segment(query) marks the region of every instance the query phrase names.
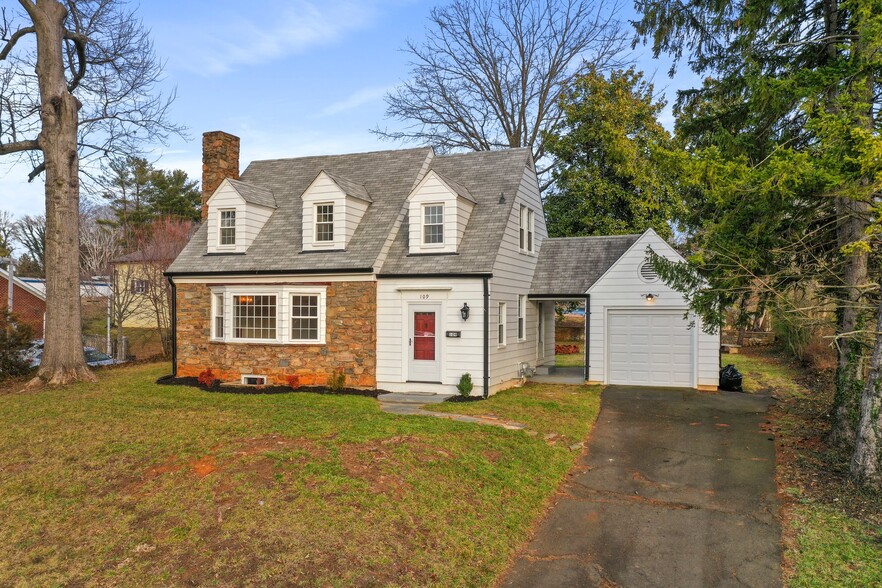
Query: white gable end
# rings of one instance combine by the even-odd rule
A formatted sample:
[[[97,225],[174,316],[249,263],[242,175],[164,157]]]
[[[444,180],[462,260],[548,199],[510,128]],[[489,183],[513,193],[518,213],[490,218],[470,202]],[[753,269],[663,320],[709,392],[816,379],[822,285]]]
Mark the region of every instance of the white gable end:
[[[245,253],[273,212],[272,208],[246,201],[228,180],[224,180],[207,201],[208,211],[206,222],[208,235],[207,253]],[[222,218],[227,237],[223,239],[221,235]]]
[[[409,228],[408,241],[410,254],[456,253],[475,204],[465,196],[458,194],[440,175],[430,170],[408,198],[408,212]]]
[[[330,175],[322,170],[302,195],[303,206],[302,211],[303,226],[302,231],[302,249],[309,251],[332,250],[346,249],[370,203],[362,198],[354,197],[347,194]]]

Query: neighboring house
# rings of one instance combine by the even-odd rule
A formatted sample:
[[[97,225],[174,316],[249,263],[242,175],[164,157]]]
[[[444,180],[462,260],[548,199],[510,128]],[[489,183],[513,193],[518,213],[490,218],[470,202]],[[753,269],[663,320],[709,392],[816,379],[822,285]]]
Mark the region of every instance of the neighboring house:
[[[429,148],[254,162],[238,177],[238,137],[214,131],[203,136],[203,224],[167,272],[175,290],[174,365],[177,376],[194,376],[209,368],[223,381],[284,383],[288,375],[297,374],[303,384],[324,383],[334,371],[343,370],[350,385],[401,391],[453,392],[463,373],[471,374],[477,395],[511,386],[538,366],[554,364],[554,300],[591,299],[592,312],[599,308],[605,318],[590,321],[590,381],[614,381],[623,361],[639,370],[638,349],[655,354],[656,345],[644,345],[635,334],[642,319],[647,321],[651,341],[661,332],[659,308],[686,310],[681,297],[656,282],[643,282],[638,276],[646,244],[669,257],[679,256],[651,231],[637,237],[584,240],[548,239],[535,168],[528,148],[439,156]],[[715,340],[694,329],[688,331],[692,347],[682,354],[681,324],[661,312],[675,336],[676,357],[693,376],[689,384],[666,377],[667,385],[716,386],[718,358],[703,353]],[[607,323],[613,369],[606,370]],[[651,290],[660,295],[652,303],[641,297]],[[621,345],[634,347],[622,357]]]
[[[158,277],[171,260],[157,260],[141,251],[137,251],[113,260],[113,288],[118,298],[117,307],[121,304],[125,305],[125,309],[116,309],[121,319],[121,325],[124,329],[135,328],[155,329],[159,328],[156,307],[152,295],[151,288],[155,288]],[[157,264],[160,269],[156,270]]]
[[[21,278],[13,274],[13,300],[12,311],[22,322],[27,324],[32,328],[35,338],[43,338],[45,322],[45,290],[28,282],[29,278]],[[0,312],[5,312],[8,307],[8,287],[9,279],[7,270],[0,268]]]

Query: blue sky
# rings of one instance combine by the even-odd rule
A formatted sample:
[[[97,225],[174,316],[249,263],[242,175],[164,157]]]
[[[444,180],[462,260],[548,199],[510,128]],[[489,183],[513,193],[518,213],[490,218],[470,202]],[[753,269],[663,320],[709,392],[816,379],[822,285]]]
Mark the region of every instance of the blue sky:
[[[149,156],[162,169],[183,169],[196,180],[201,178],[201,134],[208,130],[223,130],[241,137],[241,169],[251,160],[396,148],[400,145],[382,141],[370,133],[371,128],[397,124],[385,119],[384,93],[408,77],[408,56],[400,50],[408,39],[421,40],[433,2],[406,0],[301,0],[250,2],[231,0],[150,0],[141,4],[137,11],[152,34],[158,56],[166,62],[163,90],[178,92],[171,113],[173,120],[188,127],[188,138],[172,138],[168,146],[156,145]],[[44,212],[41,180],[26,183],[27,168],[0,166],[0,206],[17,216]],[[640,46],[631,53],[639,68],[672,100],[676,89],[692,84],[693,76],[683,67],[673,81],[667,77],[669,62],[652,60],[648,50]],[[671,127],[670,106],[662,122]],[[634,15],[627,9],[622,15],[629,19]]]

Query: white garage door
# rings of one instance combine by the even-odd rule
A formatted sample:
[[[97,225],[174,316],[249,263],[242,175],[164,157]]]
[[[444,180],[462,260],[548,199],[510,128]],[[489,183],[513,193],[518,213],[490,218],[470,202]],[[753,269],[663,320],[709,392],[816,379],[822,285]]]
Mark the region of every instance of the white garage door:
[[[693,387],[693,333],[683,315],[683,311],[643,310],[633,311],[609,311],[607,332],[609,371],[608,383],[623,385],[642,385],[676,387]]]

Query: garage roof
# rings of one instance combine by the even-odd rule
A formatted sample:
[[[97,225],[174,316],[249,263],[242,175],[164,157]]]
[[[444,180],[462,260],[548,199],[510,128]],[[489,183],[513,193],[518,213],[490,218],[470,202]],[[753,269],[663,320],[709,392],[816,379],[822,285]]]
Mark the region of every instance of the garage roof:
[[[583,295],[642,235],[610,236],[552,238],[546,239],[542,242],[537,266],[530,292],[534,296],[562,296]]]

